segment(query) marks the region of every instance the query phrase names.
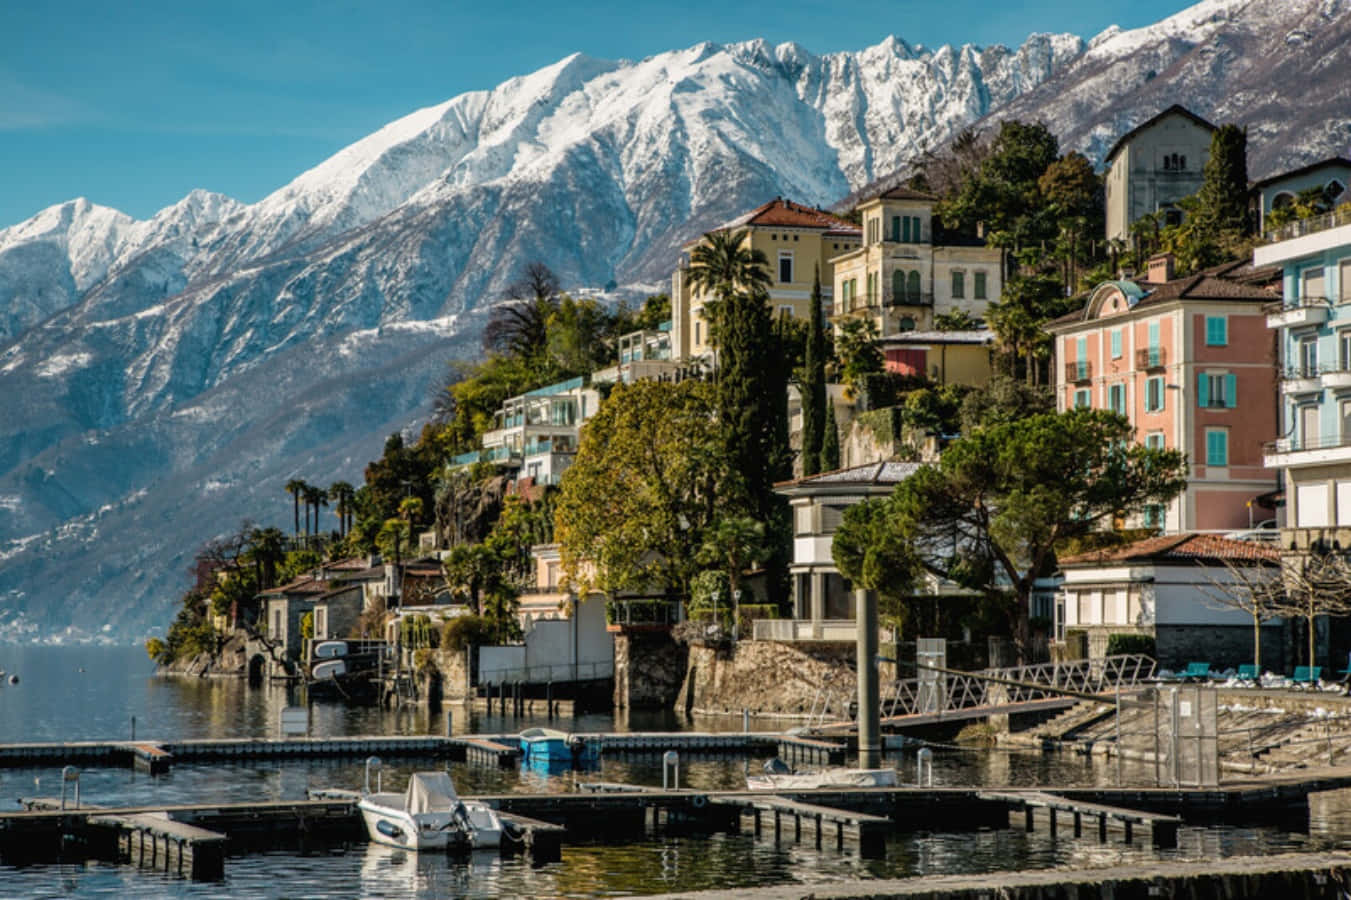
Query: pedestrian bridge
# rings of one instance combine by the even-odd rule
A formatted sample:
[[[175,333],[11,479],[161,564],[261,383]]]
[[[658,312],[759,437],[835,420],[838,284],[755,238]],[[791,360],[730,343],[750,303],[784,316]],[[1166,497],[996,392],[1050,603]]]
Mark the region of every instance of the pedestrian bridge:
[[[1132,654],[1081,660],[964,672],[919,663],[916,678],[898,679],[881,688],[880,716],[882,726],[900,727],[1066,708],[1086,698],[1112,702],[1117,691],[1133,691],[1154,678],[1155,661],[1147,656]],[[812,709],[813,724],[824,731],[853,730],[857,711],[850,706],[855,697],[822,689]]]

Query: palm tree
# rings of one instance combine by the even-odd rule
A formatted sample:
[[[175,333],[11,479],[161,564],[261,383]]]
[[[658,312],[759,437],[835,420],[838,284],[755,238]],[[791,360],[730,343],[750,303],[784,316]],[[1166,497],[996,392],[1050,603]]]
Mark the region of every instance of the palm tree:
[[[733,617],[734,629],[739,620],[740,581],[745,571],[751,568],[767,554],[765,525],[748,516],[730,516],[719,519],[709,530],[706,540],[699,552],[699,560],[705,564],[718,567],[726,574],[733,607]]]
[[[293,533],[297,538],[300,532],[299,513],[299,504],[301,495],[304,494],[309,487],[306,482],[300,479],[293,479],[287,482],[284,489],[293,496],[294,516],[294,529]],[[308,530],[308,508],[307,510],[307,532]]]
[[[306,507],[306,535],[311,534],[310,527],[310,508],[313,507],[314,515],[314,523],[313,534],[317,537],[319,526],[319,510],[321,503],[327,505],[326,496],[324,490],[316,486],[306,485],[304,496]]]
[[[273,586],[277,564],[285,558],[285,535],[275,526],[261,529],[255,529],[250,533],[251,553],[255,562],[259,568],[258,579],[259,589],[265,590]]]
[[[692,250],[688,282],[694,290],[715,296],[719,302],[713,305],[710,325],[710,337],[716,341],[719,332],[717,320],[721,317],[717,307],[732,300],[739,295],[761,301],[771,284],[767,258],[762,251],[751,248],[746,230],[731,231],[724,229],[706,234],[703,241]]]
[[[346,538],[348,528],[347,518],[351,511],[351,505],[355,492],[353,487],[350,483],[343,481],[336,481],[329,486],[327,493],[328,499],[334,503],[340,524],[339,531],[340,537]]]
[[[544,354],[547,346],[547,321],[557,310],[559,303],[560,284],[553,272],[542,262],[533,262],[527,265],[522,275],[506,288],[504,301],[495,307],[482,333],[483,351],[502,353],[527,361],[536,359]]]

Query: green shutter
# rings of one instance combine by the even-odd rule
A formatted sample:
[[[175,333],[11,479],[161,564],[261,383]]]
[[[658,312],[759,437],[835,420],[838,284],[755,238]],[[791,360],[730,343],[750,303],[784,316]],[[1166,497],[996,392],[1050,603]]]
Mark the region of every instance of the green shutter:
[[[901,217],[897,216],[891,216],[891,240],[896,242],[900,241],[901,235]]]
[[[1159,335],[1159,322],[1151,322],[1148,326],[1148,343],[1151,350],[1158,349],[1160,340]]]
[[[1111,331],[1111,354],[1113,358],[1119,358],[1122,354],[1122,335],[1120,329],[1115,329]]]
[[[1227,346],[1227,319],[1223,317],[1212,317],[1208,316],[1205,320],[1206,324],[1206,342],[1208,346]]]
[[[1207,465],[1224,467],[1228,465],[1227,454],[1227,432],[1221,431],[1209,431],[1207,435]]]
[[[906,215],[903,219],[904,227],[902,241],[908,243],[911,241],[910,217]]]
[[[1197,375],[1197,406],[1201,408],[1205,408],[1209,406],[1209,379],[1207,374],[1200,371]]]
[[[1225,384],[1225,404],[1226,408],[1232,408],[1236,407],[1236,374],[1228,374],[1224,376]]]

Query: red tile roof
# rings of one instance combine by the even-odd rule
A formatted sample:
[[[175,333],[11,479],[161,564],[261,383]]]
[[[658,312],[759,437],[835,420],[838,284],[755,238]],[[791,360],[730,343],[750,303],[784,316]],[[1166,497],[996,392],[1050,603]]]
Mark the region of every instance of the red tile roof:
[[[1148,538],[1125,545],[1070,556],[1059,560],[1061,566],[1088,566],[1113,563],[1157,561],[1166,562],[1251,562],[1273,565],[1279,563],[1280,555],[1277,547],[1265,542],[1233,539],[1211,534],[1183,533]]]
[[[861,229],[849,221],[839,218],[821,210],[780,198],[775,199],[721,226],[717,230],[750,226],[763,227],[786,227],[819,229],[844,234],[861,235]]]

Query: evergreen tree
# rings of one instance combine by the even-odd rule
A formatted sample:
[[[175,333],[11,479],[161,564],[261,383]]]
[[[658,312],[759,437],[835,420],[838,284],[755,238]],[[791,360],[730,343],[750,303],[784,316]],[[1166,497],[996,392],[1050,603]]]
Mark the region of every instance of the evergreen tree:
[[[819,473],[822,469],[821,458],[825,421],[826,389],[825,384],[825,340],[822,322],[823,314],[819,265],[816,270],[809,310],[808,334],[804,372],[801,388],[803,411],[802,458],[804,476]]]
[[[834,403],[827,401],[825,408],[824,430],[821,454],[821,471],[832,471],[840,468],[840,448],[839,435],[834,412]]]
[[[1247,234],[1249,230],[1248,201],[1248,182],[1246,162],[1246,131],[1233,124],[1225,124],[1213,134],[1208,158],[1203,169],[1203,182],[1197,196],[1199,202],[1197,216],[1202,227],[1213,232],[1228,232],[1237,236]]]

